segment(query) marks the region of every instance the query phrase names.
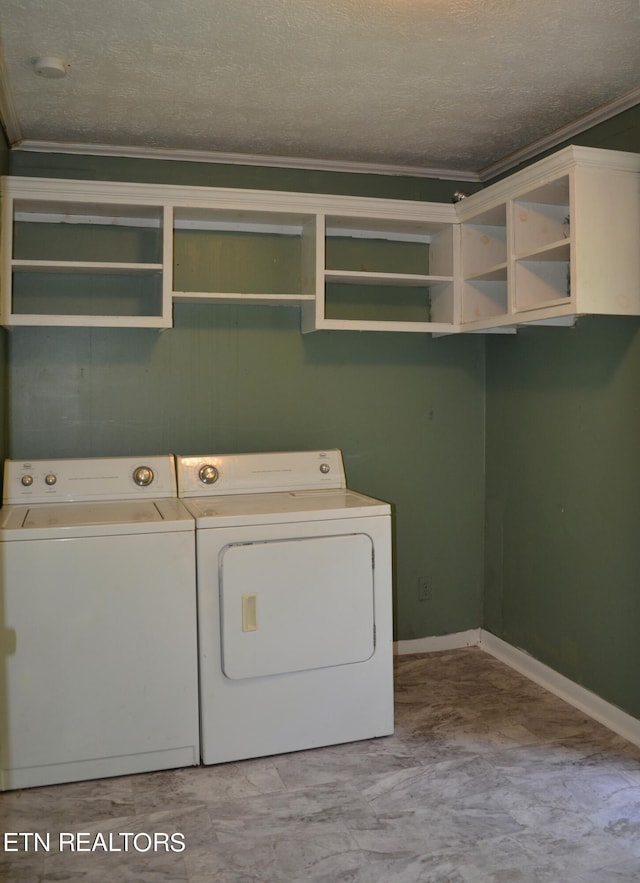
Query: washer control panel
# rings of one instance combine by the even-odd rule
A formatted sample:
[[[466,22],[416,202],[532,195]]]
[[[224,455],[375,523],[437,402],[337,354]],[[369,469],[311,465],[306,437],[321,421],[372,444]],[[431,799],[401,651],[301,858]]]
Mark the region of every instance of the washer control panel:
[[[105,500],[124,500],[145,497],[163,498],[177,495],[175,472],[175,461],[172,454],[135,459],[126,457],[46,460],[6,460],[4,468],[3,504],[50,502]]]
[[[327,488],[337,489],[347,487],[341,451],[334,449],[321,451],[285,452],[225,455],[177,456],[178,493],[179,497],[190,497],[244,493],[278,492]]]

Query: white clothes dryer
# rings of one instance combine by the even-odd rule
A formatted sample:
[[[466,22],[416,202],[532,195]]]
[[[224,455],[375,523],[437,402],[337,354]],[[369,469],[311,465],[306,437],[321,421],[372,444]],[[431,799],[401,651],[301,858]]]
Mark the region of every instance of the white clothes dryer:
[[[5,790],[199,764],[194,520],[177,499],[174,458],[168,455],[136,459],[126,458],[5,462],[4,506],[0,512],[2,619],[0,630],[0,789]]]
[[[202,759],[206,765],[388,735],[393,732],[391,521],[390,505],[347,489],[341,452],[333,451],[177,457],[178,493],[196,520],[196,542]]]

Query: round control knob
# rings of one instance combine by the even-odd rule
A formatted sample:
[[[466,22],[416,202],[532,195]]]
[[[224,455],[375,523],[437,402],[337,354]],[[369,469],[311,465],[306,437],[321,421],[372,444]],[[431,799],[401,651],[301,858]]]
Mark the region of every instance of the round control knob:
[[[324,474],[326,474],[330,472],[330,466],[328,463],[324,462],[320,465],[320,472]]]
[[[27,474],[22,476],[21,481],[22,485],[26,487],[30,487],[33,483],[33,476]]]
[[[56,484],[57,480],[57,476],[52,473],[50,473],[45,476],[45,482],[48,486],[52,486]]]
[[[204,464],[199,471],[199,478],[202,483],[207,485],[214,484],[217,480],[219,476],[219,472],[217,468],[210,464]]]
[[[150,467],[144,466],[140,466],[133,472],[133,478],[136,484],[141,487],[146,487],[150,485],[154,478],[154,472]]]

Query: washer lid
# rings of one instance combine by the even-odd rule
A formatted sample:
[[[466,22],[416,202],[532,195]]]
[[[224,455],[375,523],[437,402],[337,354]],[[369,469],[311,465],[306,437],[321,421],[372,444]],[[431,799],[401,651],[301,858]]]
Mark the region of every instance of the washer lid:
[[[241,494],[203,498],[189,498],[182,501],[196,519],[197,528],[219,527],[341,519],[390,514],[389,504],[346,489],[328,490],[306,490],[275,493]]]
[[[48,504],[34,504],[30,506],[8,505],[0,509],[0,539],[18,540],[120,535],[124,534],[194,530],[194,520],[176,498],[156,500],[113,501]]]

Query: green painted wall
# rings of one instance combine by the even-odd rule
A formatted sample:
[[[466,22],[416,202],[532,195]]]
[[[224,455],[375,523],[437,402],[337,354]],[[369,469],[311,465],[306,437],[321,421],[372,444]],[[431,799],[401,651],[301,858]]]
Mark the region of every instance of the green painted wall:
[[[591,317],[579,320],[573,329],[538,328],[519,331],[517,337],[487,337],[486,525],[484,623],[489,630],[640,719],[640,693],[637,676],[640,666],[640,389],[640,320],[625,318]],[[640,152],[640,114],[636,108],[591,130],[573,143]]]
[[[513,338],[489,342],[487,368],[487,558],[485,624],[491,631],[632,714],[640,718],[638,679],[640,668],[640,456],[640,320],[623,318],[585,318],[573,329],[528,329]]]
[[[336,172],[178,161],[147,160],[134,158],[55,154],[43,154],[15,149],[12,153],[11,173],[15,175],[59,177],[86,180],[111,180],[201,186],[232,187],[401,199],[424,201],[449,202],[455,190],[460,188],[470,193],[480,189],[480,185],[467,182],[369,174],[353,174]]]
[[[191,453],[338,447],[343,449],[350,486],[391,502],[394,506],[396,635],[404,639],[455,632],[480,626],[482,608],[484,488],[484,342],[480,336],[439,338],[395,333],[322,332],[301,336],[298,308],[180,304],[175,307],[175,328],[161,333],[140,329],[15,328],[9,335],[8,370],[11,457],[111,455],[158,452]],[[219,169],[193,164],[188,181],[249,186],[290,188],[291,180],[282,170]],[[442,182],[416,180],[382,178],[370,182],[367,194],[432,199],[441,193]],[[101,176],[127,177],[126,169],[137,180],[172,180],[173,163],[105,162]],[[334,192],[364,192],[367,177],[290,172],[303,191],[320,181]],[[29,155],[29,174],[69,174],[60,157]],[[426,575],[433,581],[433,600],[418,601],[418,579]],[[14,155],[12,172],[23,173],[25,156]],[[186,164],[176,164],[175,179],[182,183]],[[87,165],[95,172],[99,163],[92,157]],[[446,182],[447,198],[456,185]],[[74,165],[85,158],[66,157]]]

